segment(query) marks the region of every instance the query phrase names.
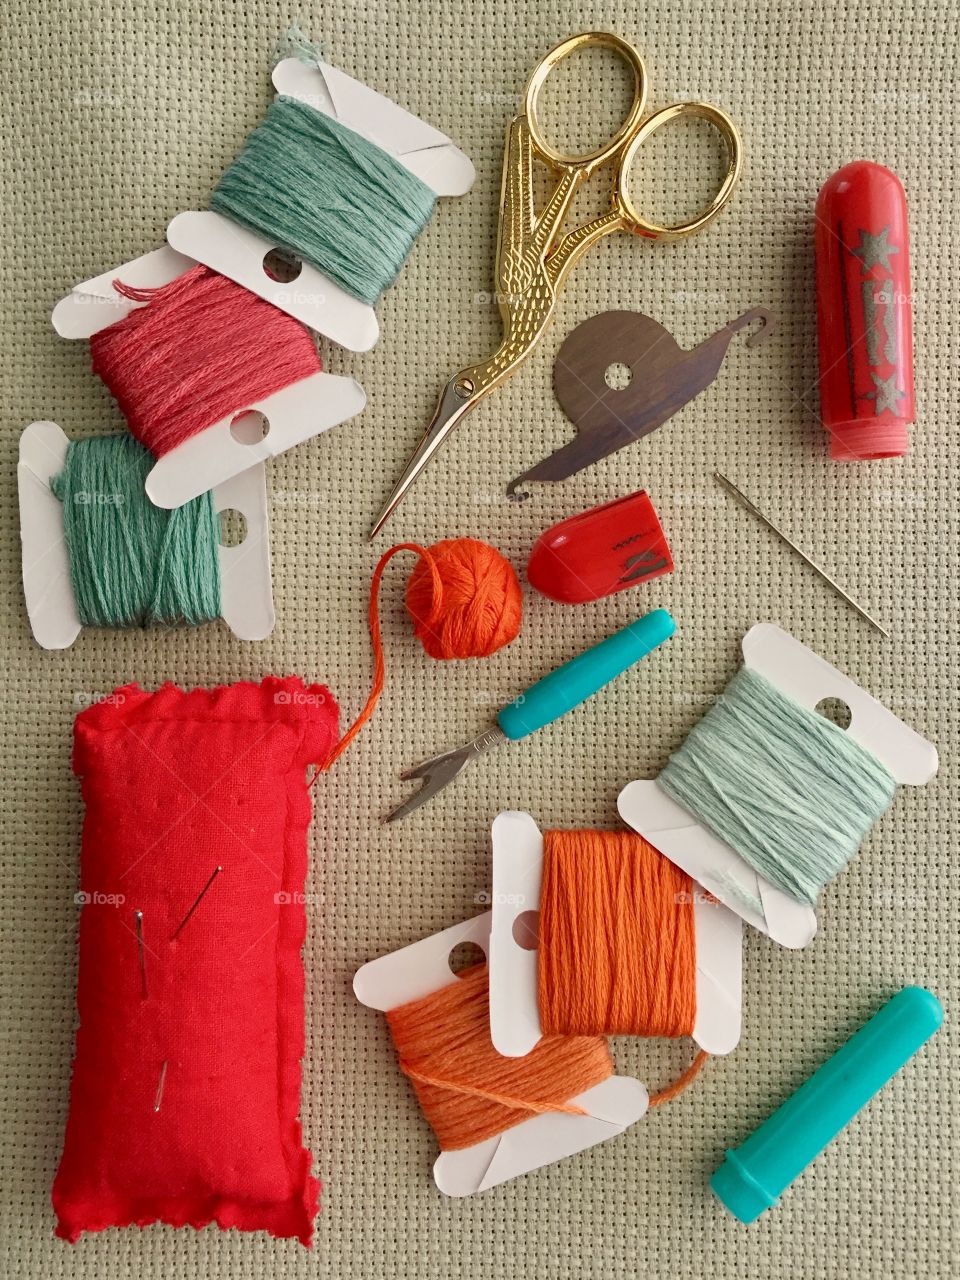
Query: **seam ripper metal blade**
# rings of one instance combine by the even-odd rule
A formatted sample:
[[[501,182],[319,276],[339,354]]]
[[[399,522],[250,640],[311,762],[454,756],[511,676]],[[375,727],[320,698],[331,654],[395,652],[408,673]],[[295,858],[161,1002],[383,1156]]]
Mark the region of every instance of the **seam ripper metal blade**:
[[[669,638],[675,630],[673,618],[665,609],[656,609],[578,655],[535,683],[499,713],[496,724],[462,747],[440,754],[401,774],[401,781],[422,780],[421,788],[391,812],[384,821],[391,822],[400,820],[429,800],[464,771],[480,754],[507,741],[516,741],[555,721],[597,692]]]
[[[548,52],[536,66],[526,87],[523,108],[509,125],[503,168],[498,242],[495,263],[495,286],[503,327],[502,344],[488,360],[461,370],[446,383],[429,427],[372,528],[370,539],[376,536],[455,426],[485,395],[514,372],[540,341],[554,313],[557,297],[571,268],[588,249],[610,232],[625,230],[649,239],[678,240],[701,229],[714,219],[730,198],[742,169],[742,143],[736,125],[722,109],[702,102],[684,102],[665,107],[643,120],[647,89],[645,68],[639,52],[627,41],[610,33],[593,31],[570,36]],[[726,168],[721,184],[705,209],[692,220],[668,228],[647,220],[635,208],[627,187],[628,174],[641,146],[661,127],[681,117],[705,119],[718,130],[726,148]],[[590,45],[609,49],[624,59],[633,72],[634,92],[631,108],[612,139],[595,150],[578,156],[556,150],[542,134],[537,109],[539,95],[550,72],[566,57]],[[561,235],[562,223],[579,188],[607,163],[614,166],[610,211]],[[542,211],[534,215],[533,159],[538,159],[560,177]]]

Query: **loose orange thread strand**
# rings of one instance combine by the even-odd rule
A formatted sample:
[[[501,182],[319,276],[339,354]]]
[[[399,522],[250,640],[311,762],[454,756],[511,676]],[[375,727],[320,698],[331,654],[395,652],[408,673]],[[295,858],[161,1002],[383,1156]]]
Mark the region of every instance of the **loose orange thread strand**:
[[[419,558],[406,587],[406,607],[413,620],[416,634],[429,655],[440,660],[488,656],[513,640],[519,632],[522,608],[522,593],[513,567],[495,548],[476,540],[465,538],[440,542],[427,549],[416,543],[399,543],[382,554],[372,576],[368,615],[368,621],[374,660],[371,690],[363,709],[324,763],[318,766],[310,785],[342,755],[372,716],[384,688],[385,666],[379,615],[379,592],[384,571],[394,555],[406,550]]]
[[[328,769],[344,752],[373,714],[383,690],[385,677],[385,667],[379,616],[379,590],[384,571],[392,558],[401,551],[411,551],[423,558],[431,570],[431,580],[437,593],[441,592],[441,584],[434,563],[426,550],[415,543],[401,543],[391,548],[382,555],[377,564],[372,578],[368,612],[368,620],[374,659],[372,684],[368,698],[360,713],[317,773],[312,781],[322,772]]]
[[[674,1082],[649,1098],[649,1106],[653,1107],[672,1101],[682,1093],[696,1078],[711,1056],[705,1051],[699,1050],[690,1067]]]

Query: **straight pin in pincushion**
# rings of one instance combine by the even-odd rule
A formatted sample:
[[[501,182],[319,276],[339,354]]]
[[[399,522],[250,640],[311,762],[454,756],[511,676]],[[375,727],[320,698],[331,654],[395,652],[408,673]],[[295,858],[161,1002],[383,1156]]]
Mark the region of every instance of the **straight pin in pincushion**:
[[[936,997],[925,989],[910,986],[896,994],[761,1125],[739,1148],[727,1151],[724,1162],[711,1178],[711,1188],[728,1210],[743,1223],[752,1223],[767,1209],[777,1204],[779,1196],[830,1142],[941,1026],[944,1011]]]

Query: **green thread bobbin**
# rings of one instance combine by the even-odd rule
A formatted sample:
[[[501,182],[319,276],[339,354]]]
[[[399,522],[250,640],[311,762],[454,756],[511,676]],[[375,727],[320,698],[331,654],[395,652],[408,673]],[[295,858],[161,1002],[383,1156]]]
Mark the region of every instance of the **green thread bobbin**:
[[[211,208],[274,245],[308,262],[353,296],[372,305],[396,277],[416,239],[429,220],[436,201],[435,193],[388,153],[342,123],[296,99],[284,96],[276,98],[236,161],[226,170],[211,199]]]
[[[670,760],[657,781],[666,792],[731,847],[754,871],[798,901],[814,906],[821,889],[849,863],[869,829],[891,803],[897,782],[880,760],[826,718],[794,701],[758,672],[744,666]]]
[[[145,494],[145,481],[154,461],[152,454],[126,433],[70,442],[62,471],[51,480],[51,490],[63,505],[64,534],[68,549],[74,597],[81,622],[87,626],[122,628],[184,622],[196,626],[221,616],[220,521],[209,492],[171,511],[155,506]]]

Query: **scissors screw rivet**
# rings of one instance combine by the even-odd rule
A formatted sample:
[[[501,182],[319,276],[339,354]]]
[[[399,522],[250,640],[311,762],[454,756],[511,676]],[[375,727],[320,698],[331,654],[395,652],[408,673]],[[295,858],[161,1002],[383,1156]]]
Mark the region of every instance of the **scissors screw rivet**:
[[[463,399],[467,399],[474,393],[474,382],[470,379],[464,379],[456,381],[454,389],[456,394]]]

